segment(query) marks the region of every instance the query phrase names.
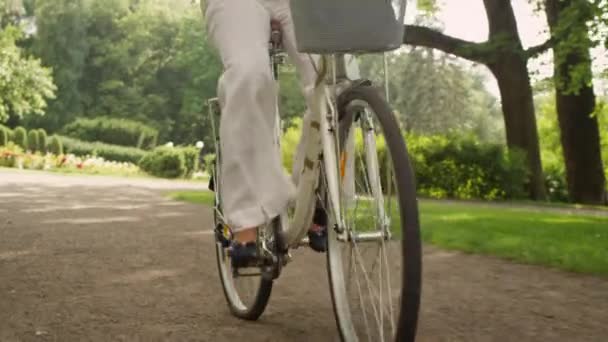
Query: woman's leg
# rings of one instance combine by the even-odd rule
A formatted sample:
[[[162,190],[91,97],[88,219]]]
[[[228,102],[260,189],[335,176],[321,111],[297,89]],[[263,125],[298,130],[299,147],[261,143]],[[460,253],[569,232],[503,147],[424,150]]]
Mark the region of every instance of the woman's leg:
[[[207,25],[209,36],[220,53],[225,71],[218,85],[218,95],[222,111],[220,125],[221,149],[222,153],[220,187],[223,209],[229,225],[237,232],[258,226],[279,215],[286,207],[289,200],[294,196],[295,188],[283,170],[273,137],[275,121],[276,95],[276,87],[269,68],[268,45],[270,25],[270,14],[257,0],[208,0],[206,10]],[[247,236],[241,240],[250,240],[255,234],[242,232],[241,236]]]

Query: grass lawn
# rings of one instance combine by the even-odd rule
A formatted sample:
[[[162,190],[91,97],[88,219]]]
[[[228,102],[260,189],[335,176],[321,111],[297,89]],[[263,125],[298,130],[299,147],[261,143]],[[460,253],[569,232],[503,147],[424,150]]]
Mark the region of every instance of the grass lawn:
[[[550,266],[570,271],[608,276],[608,216],[595,216],[582,213],[573,214],[556,212],[542,211],[547,206],[539,206],[537,211],[533,208],[515,208],[495,206],[485,206],[468,202],[445,202],[430,200],[421,200],[420,205],[422,236],[425,242],[444,248],[472,253],[492,255],[520,262]],[[174,199],[207,205],[213,205],[213,192],[177,192],[170,195]]]
[[[210,206],[214,206],[214,193],[210,191],[180,191],[176,192],[173,192],[168,195],[173,199],[186,202],[205,205]]]
[[[421,206],[421,218],[423,241],[448,249],[453,249],[473,253],[493,255],[527,263],[552,266],[571,271],[608,276],[608,216],[600,217],[581,214],[573,214],[495,207],[482,207],[471,204],[446,204],[434,201],[422,201]]]

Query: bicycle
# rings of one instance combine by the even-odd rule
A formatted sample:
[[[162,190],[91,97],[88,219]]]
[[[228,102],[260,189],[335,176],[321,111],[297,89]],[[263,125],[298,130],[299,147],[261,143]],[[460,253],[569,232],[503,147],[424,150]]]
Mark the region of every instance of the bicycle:
[[[241,319],[256,320],[262,315],[269,300],[274,281],[279,278],[282,270],[292,259],[291,252],[308,243],[305,236],[317,207],[326,212],[328,234],[327,265],[333,308],[340,336],[345,342],[366,339],[372,341],[413,341],[416,335],[421,289],[421,247],[415,181],[405,142],[390,106],[377,88],[368,80],[348,80],[343,53],[321,55],[313,103],[310,135],[305,143],[305,160],[297,186],[297,196],[287,213],[271,220],[258,233],[257,241],[259,260],[255,268],[231,270],[230,249],[231,232],[223,218],[220,192],[221,164],[217,119],[221,114],[217,98],[207,100],[212,125],[216,154],[211,177],[215,194],[214,231],[218,270],[226,299],[232,314]],[[281,66],[284,62],[281,31],[272,23],[269,47],[270,65],[275,81],[279,79]],[[277,141],[281,141],[280,114],[277,107]],[[369,249],[373,251],[371,267],[364,264]],[[406,8],[402,0],[401,19]]]

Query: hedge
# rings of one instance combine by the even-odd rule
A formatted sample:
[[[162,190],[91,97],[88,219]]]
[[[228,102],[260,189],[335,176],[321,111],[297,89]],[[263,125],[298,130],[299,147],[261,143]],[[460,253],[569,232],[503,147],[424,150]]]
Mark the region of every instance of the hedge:
[[[92,155],[101,157],[107,160],[121,162],[128,162],[136,164],[149,152],[133,147],[127,147],[96,142],[87,142],[63,136],[57,136],[61,141],[65,153],[80,156]]]
[[[185,176],[187,172],[186,163],[183,151],[179,149],[170,147],[158,147],[143,157],[139,163],[139,167],[144,171],[154,176],[166,178],[177,178]]]
[[[5,127],[1,125],[0,126],[0,146],[5,146],[8,144],[9,138],[9,134],[10,136],[9,130]]]
[[[148,153],[139,163],[140,168],[146,172],[155,176],[167,178],[190,177],[199,167],[199,162],[198,157],[199,153],[199,149],[193,146],[187,146],[171,147],[161,146]]]
[[[498,144],[481,143],[471,136],[458,135],[442,136],[438,135],[426,136],[408,134],[404,135],[414,170],[417,184],[417,190],[420,195],[436,198],[481,199],[494,199],[521,198],[525,196],[524,190],[527,177],[523,154],[516,152],[508,152],[505,146]],[[284,167],[290,172],[294,154],[300,135],[299,124],[286,132],[282,139],[282,151]],[[381,167],[382,185],[386,184],[386,173],[384,169],[386,162],[386,146],[382,139],[377,139],[378,157]],[[358,159],[362,154],[363,145],[361,136],[356,136],[355,142],[357,159],[355,163],[357,173],[363,163]]]
[[[60,155],[64,153],[63,146],[62,142],[60,138],[54,135],[50,137],[49,142],[47,149],[47,151],[51,153],[56,155]]]
[[[186,170],[185,177],[189,177],[198,170],[200,164],[199,159],[199,149],[194,146],[189,146],[181,147],[181,146],[176,148],[184,155],[185,166]]]
[[[27,137],[28,145],[28,149],[32,152],[38,152],[40,149],[40,145],[39,141],[38,132],[35,130],[30,130],[28,133],[28,139]]]
[[[101,142],[109,144],[148,149],[150,149],[157,145],[158,131],[154,128],[137,121],[107,117],[98,117],[93,119],[81,118],[65,126],[62,130],[63,135],[76,139],[92,142]]]
[[[13,132],[13,139],[12,139],[15,144],[19,146],[23,149],[26,150],[28,146],[27,137],[27,133],[24,127],[17,127]]]
[[[470,136],[452,134],[447,136],[425,136],[407,135],[406,139],[416,176],[417,184],[419,193],[433,197],[444,197],[466,199],[479,198],[488,200],[525,197],[525,186],[528,177],[524,154],[519,152],[509,152],[505,146],[498,144],[482,143]]]
[[[37,130],[38,136],[39,151],[45,153],[46,153],[48,149],[47,144],[47,134],[45,130],[41,128]]]

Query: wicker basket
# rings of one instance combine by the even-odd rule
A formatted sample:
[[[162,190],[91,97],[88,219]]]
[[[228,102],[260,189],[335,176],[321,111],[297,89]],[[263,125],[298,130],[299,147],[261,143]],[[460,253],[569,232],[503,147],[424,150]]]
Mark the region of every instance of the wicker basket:
[[[404,32],[403,20],[405,14],[406,0],[396,0],[398,9],[396,11],[391,0],[290,0],[291,11],[295,28],[297,47],[300,52],[320,54],[382,52],[396,49],[401,46]]]

